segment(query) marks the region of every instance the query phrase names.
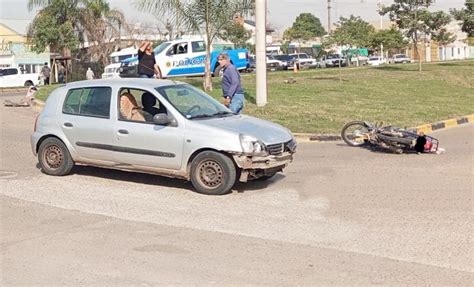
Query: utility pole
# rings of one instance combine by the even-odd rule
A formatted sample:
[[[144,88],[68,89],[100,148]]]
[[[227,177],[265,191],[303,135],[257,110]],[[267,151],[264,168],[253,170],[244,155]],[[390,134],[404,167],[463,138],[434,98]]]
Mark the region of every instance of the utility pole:
[[[328,11],[328,35],[331,31],[331,5],[330,7],[331,3],[331,0],[327,0],[328,8],[327,7]]]
[[[266,63],[266,4],[266,0],[256,0],[255,12],[256,28],[256,102],[258,107],[264,107],[267,103],[267,86]]]
[[[381,59],[383,62],[384,57],[384,53],[383,44],[382,42],[380,46],[381,52]],[[380,13],[380,32],[383,28],[383,17]],[[382,6],[382,0],[379,0],[378,6],[379,4],[379,10]]]

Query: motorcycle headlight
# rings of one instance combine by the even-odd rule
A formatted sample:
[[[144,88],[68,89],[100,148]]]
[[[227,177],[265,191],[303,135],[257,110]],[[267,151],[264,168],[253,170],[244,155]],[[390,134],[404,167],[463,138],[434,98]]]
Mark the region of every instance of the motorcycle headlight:
[[[253,155],[262,156],[267,154],[264,144],[260,141],[253,137],[248,135],[242,135],[241,133],[240,138],[241,146],[244,153],[249,155]]]

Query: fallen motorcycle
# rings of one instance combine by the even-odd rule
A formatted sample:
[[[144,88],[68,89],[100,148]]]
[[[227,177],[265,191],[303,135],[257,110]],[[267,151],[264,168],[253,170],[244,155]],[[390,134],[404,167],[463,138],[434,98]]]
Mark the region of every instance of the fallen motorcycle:
[[[350,146],[358,146],[369,145],[384,148],[396,153],[411,152],[416,152],[420,153],[425,152],[436,152],[438,149],[439,141],[435,138],[422,134],[418,134],[413,130],[406,129],[390,126],[383,126],[383,122],[374,124],[364,121],[353,121],[344,125],[341,132],[342,139]]]

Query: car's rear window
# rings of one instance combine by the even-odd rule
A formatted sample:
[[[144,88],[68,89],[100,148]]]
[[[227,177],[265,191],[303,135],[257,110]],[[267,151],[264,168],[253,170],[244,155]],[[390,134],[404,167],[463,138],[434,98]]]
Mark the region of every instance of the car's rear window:
[[[70,89],[67,95],[64,103],[62,113],[67,114],[106,118],[110,118],[110,111],[111,91],[111,87],[88,87],[86,88]]]

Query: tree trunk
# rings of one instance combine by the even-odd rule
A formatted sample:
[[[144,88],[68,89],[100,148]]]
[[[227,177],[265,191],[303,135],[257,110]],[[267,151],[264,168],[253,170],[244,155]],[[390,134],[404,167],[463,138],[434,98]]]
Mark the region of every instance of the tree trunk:
[[[208,43],[206,45],[206,50],[205,69],[205,75],[203,81],[203,87],[205,91],[211,91],[213,90],[212,83],[212,77],[210,63],[211,65],[210,53],[211,55],[210,49],[210,45],[208,41]],[[207,39],[209,41],[209,38],[208,36]]]
[[[418,68],[419,72],[422,72],[422,67],[421,58],[418,48],[418,40],[417,33],[415,30],[415,43],[414,48],[416,56],[417,54],[418,62]]]

